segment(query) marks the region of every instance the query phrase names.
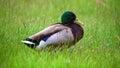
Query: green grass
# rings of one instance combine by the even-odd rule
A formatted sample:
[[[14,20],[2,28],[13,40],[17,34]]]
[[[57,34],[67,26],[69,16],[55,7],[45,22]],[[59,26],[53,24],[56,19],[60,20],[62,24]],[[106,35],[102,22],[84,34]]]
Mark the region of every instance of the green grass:
[[[119,15],[120,15],[119,3],[120,3],[118,0],[103,0],[109,7],[108,9],[104,6],[95,2],[95,0],[43,0],[0,0],[0,68],[120,68],[120,22],[119,24],[120,19]],[[29,48],[22,43],[21,44],[21,40],[43,29],[48,26],[57,22],[60,22],[60,17],[63,12],[68,10],[73,11],[77,16],[80,20],[84,22],[84,27],[83,25],[84,31],[84,37],[77,43],[72,47],[68,49],[65,49],[62,51],[59,50],[55,52],[53,51],[48,51],[47,49],[40,52],[38,52],[34,50]]]

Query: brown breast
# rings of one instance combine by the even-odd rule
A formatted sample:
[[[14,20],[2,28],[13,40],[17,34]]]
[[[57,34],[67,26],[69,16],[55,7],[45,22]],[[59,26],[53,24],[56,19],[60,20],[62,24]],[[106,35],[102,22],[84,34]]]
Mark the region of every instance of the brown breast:
[[[70,27],[72,31],[74,38],[74,42],[75,42],[79,41],[83,36],[84,32],[83,28],[78,24],[74,23],[68,26],[69,27]]]

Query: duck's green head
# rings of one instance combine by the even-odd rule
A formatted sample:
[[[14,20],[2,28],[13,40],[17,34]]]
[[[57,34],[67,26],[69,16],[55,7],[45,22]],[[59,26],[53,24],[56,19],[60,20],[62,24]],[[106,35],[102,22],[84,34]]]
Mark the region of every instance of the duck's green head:
[[[66,11],[66,13],[65,11],[61,17],[61,22],[63,23],[67,23],[65,24],[70,23],[74,23],[75,18],[76,20],[76,16],[73,12],[69,11]]]

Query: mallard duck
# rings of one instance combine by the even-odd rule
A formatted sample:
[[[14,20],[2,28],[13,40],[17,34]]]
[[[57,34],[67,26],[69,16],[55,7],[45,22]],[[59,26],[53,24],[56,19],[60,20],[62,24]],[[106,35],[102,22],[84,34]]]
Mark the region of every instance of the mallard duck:
[[[74,13],[70,11],[67,11],[63,13],[61,17],[61,23],[57,23],[50,26],[37,33],[32,35],[33,36],[30,36],[26,39],[22,41],[23,43],[32,48],[34,48],[38,50],[42,49],[40,48],[44,48],[48,45],[51,45],[56,46],[66,44],[70,46],[75,44],[77,42],[83,37],[84,31],[82,27],[81,26],[81,21],[79,25],[78,22],[78,21],[75,14]]]

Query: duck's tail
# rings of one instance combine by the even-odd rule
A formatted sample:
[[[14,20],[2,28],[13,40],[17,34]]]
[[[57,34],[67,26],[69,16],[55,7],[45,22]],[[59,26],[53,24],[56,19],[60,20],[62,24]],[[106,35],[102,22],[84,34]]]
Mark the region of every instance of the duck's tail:
[[[32,48],[34,48],[38,45],[35,43],[36,42],[32,40],[28,38],[27,39],[20,41],[25,44],[29,47]]]
[[[30,41],[24,40],[23,40],[20,42],[27,44],[33,45],[36,44]]]

